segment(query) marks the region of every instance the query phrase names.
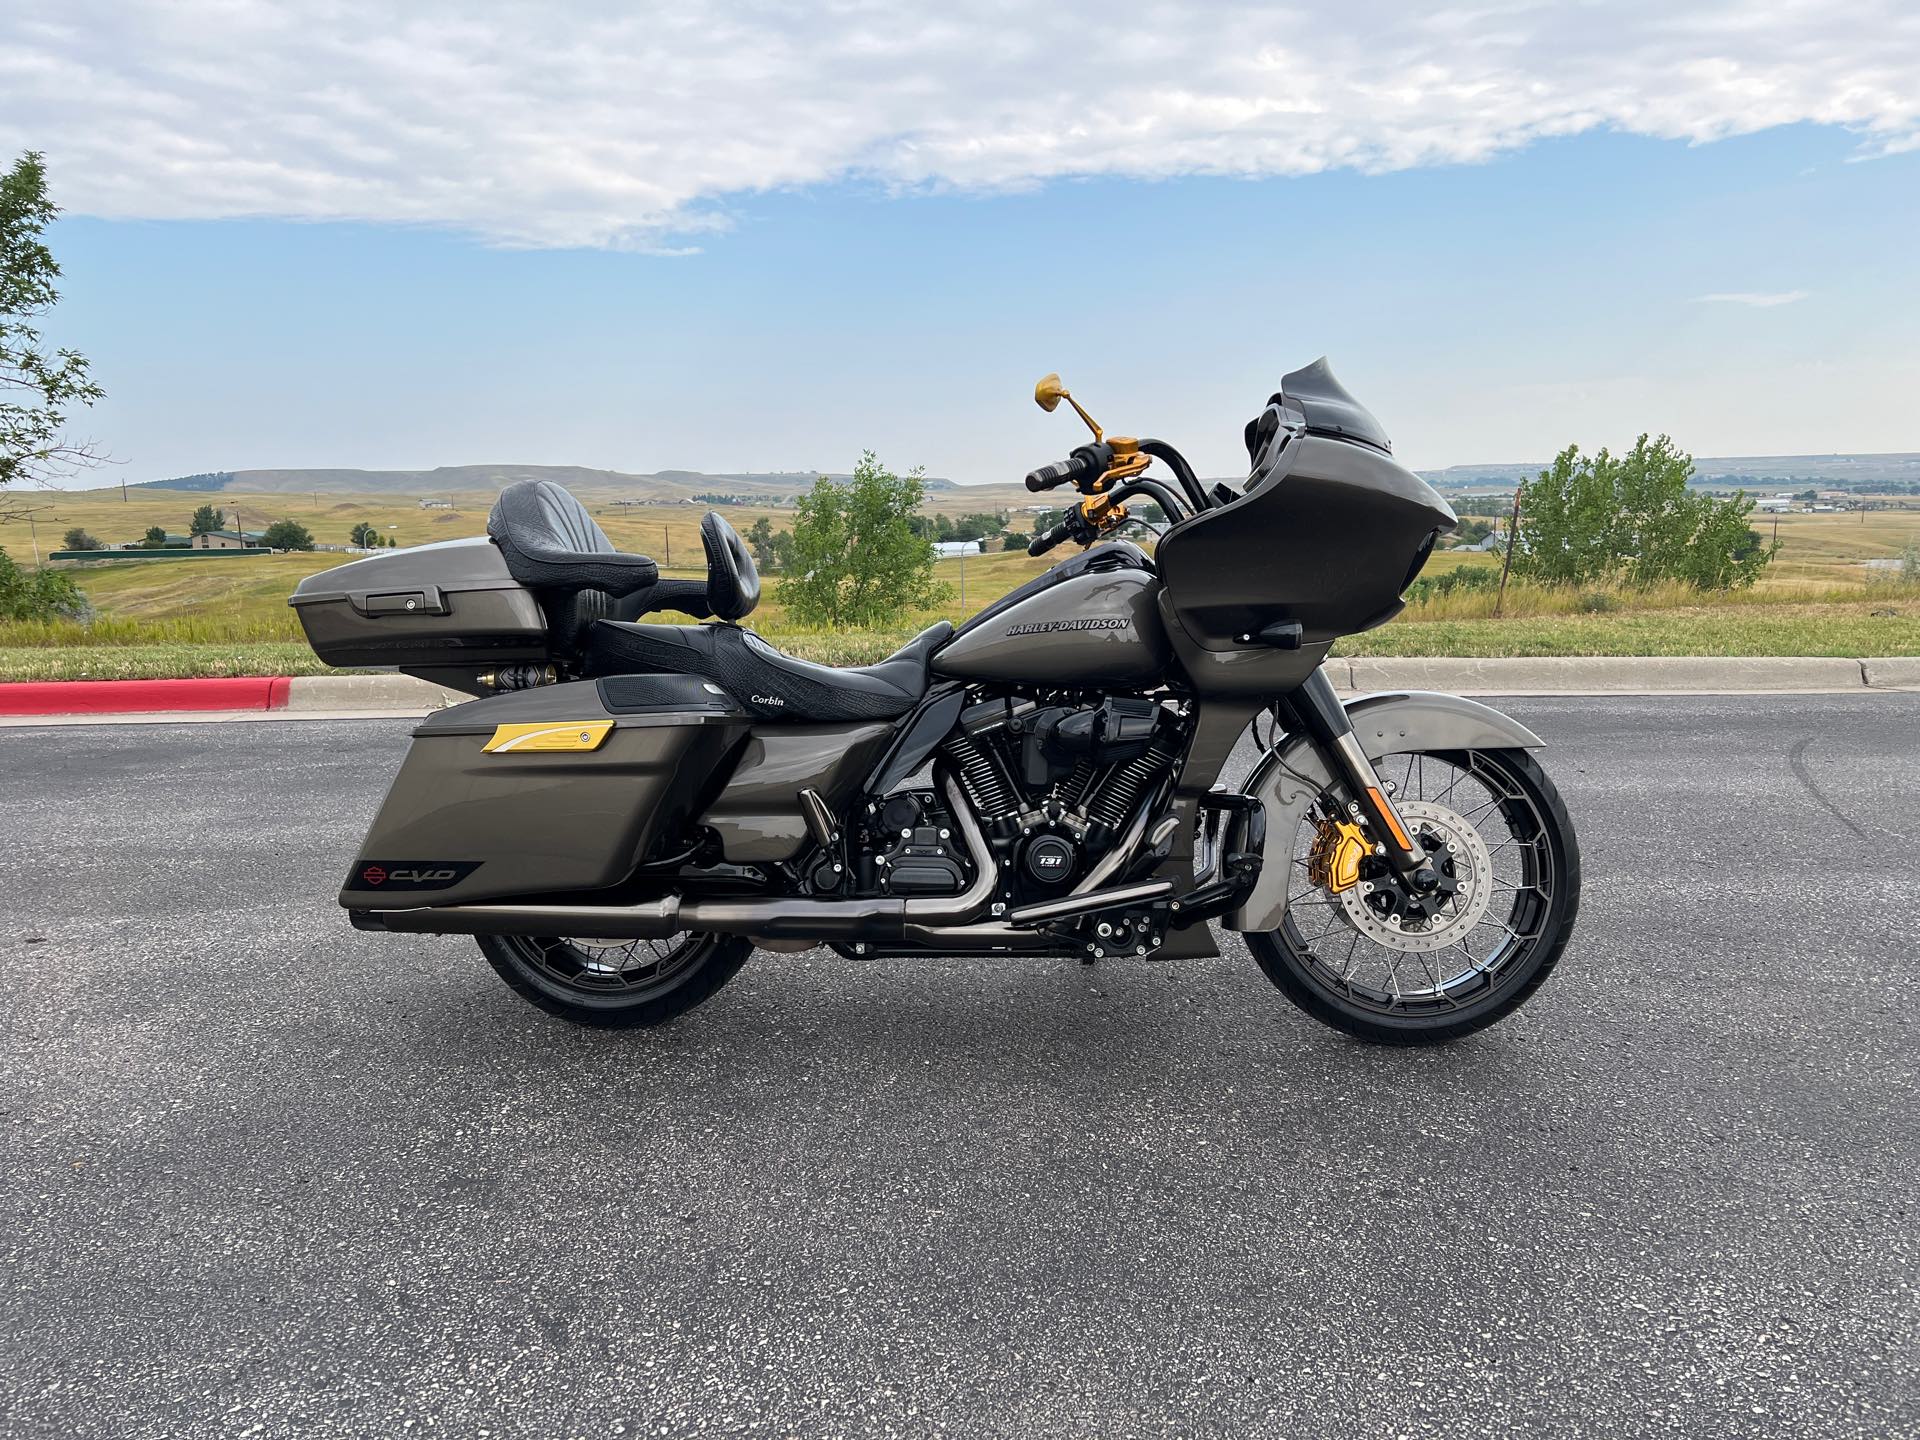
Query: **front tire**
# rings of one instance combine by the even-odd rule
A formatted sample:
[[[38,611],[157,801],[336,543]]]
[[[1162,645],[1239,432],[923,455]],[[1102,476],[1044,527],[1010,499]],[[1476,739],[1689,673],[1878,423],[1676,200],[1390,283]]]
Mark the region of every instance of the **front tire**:
[[[493,935],[478,937],[479,947],[494,971],[521,997],[550,1014],[582,1026],[615,1029],[651,1027],[672,1021],[710,999],[737,973],[754,948],[749,938],[685,933],[665,941],[622,941]]]
[[[1375,766],[1393,784],[1396,800],[1426,801],[1474,824],[1497,862],[1489,880],[1485,916],[1446,948],[1424,953],[1381,945],[1351,920],[1353,900],[1330,896],[1307,881],[1307,851],[1316,829],[1311,819],[1302,823],[1291,858],[1287,910],[1278,930],[1245,935],[1254,958],[1270,981],[1298,1007],[1336,1029],[1372,1043],[1408,1046],[1448,1043],[1495,1023],[1525,1004],[1550,974],[1566,946],[1578,908],[1580,872],[1576,835],[1562,798],[1539,764],[1524,750],[1427,752],[1386,758]],[[1337,814],[1342,798],[1330,791],[1321,804]]]

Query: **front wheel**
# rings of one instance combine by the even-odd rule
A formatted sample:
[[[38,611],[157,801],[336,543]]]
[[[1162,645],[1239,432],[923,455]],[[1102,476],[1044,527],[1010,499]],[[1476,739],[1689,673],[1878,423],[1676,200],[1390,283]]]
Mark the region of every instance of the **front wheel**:
[[[1303,1010],[1333,1027],[1377,1044],[1441,1044],[1494,1024],[1528,1000],[1554,968],[1570,935],[1579,900],[1579,861],[1573,826],[1556,788],[1529,753],[1515,749],[1416,753],[1388,757],[1375,764],[1409,827],[1433,856],[1444,878],[1444,898],[1424,910],[1379,860],[1365,859],[1356,880],[1339,888],[1324,860],[1346,807],[1336,790],[1322,795],[1295,835],[1283,922],[1276,931],[1246,935],[1250,950],[1270,981]]]
[[[478,945],[493,969],[518,994],[545,1012],[581,1025],[602,1028],[635,1028],[661,1024],[683,1015],[713,996],[740,968],[754,948],[749,938],[685,933],[666,940],[616,940],[489,935],[478,937]]]

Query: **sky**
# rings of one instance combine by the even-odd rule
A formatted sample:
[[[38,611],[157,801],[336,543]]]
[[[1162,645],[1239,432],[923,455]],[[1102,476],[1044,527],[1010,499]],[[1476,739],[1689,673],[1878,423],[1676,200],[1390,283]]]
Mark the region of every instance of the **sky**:
[[[1244,470],[1239,430],[1290,370],[1325,354],[1415,467],[1528,460],[1665,431],[1697,455],[1920,450],[1920,9],[1906,0],[1829,4],[1188,4],[602,3],[12,0],[0,10],[0,158],[41,150],[63,215],[50,239],[66,274],[47,338],[87,353],[109,396],[75,426],[120,462],[84,484],[248,468],[554,463],[628,470],[850,469],[861,450],[962,481],[1008,481],[1078,444],[1077,422],[1031,405],[1032,381],[1054,369],[1109,430],[1171,439],[1208,475]]]

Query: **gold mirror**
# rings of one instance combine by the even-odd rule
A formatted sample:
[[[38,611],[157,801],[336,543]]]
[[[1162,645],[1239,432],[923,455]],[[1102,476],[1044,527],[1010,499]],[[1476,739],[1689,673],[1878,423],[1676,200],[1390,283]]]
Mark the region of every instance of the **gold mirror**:
[[[1102,439],[1102,429],[1073,397],[1056,373],[1050,373],[1036,382],[1034,394],[1035,401],[1044,411],[1051,412],[1055,410],[1060,400],[1065,399],[1092,431],[1096,441]]]

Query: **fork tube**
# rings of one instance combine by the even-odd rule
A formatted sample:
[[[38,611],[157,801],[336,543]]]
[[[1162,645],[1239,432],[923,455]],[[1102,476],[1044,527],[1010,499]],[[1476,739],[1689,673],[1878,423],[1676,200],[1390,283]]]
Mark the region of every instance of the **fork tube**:
[[[1332,774],[1345,780],[1352,800],[1377,844],[1385,847],[1385,858],[1402,874],[1410,877],[1428,863],[1425,853],[1416,846],[1392,803],[1384,785],[1356,737],[1349,718],[1324,670],[1317,668],[1302,685],[1275,703],[1281,720],[1288,730],[1307,735],[1326,761]]]

